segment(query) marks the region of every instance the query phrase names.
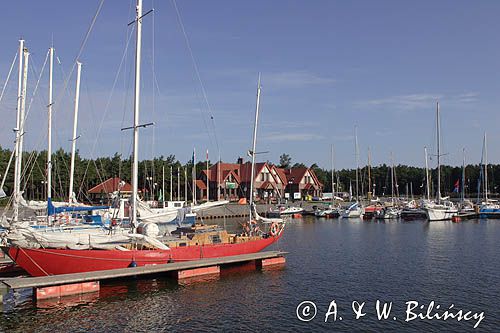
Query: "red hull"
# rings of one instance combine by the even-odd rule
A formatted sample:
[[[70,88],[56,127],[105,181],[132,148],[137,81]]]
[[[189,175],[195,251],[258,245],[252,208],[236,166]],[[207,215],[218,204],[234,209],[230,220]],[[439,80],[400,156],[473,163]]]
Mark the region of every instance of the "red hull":
[[[162,264],[168,263],[171,259],[176,262],[194,260],[205,258],[221,257],[253,253],[261,251],[276,241],[280,237],[270,237],[265,239],[234,244],[220,244],[200,246],[193,246],[173,248],[169,250],[136,250],[130,251],[108,250],[78,250],[56,249],[27,249],[15,247],[9,247],[8,256],[32,276],[43,276],[124,268],[128,267],[134,262],[139,266]]]

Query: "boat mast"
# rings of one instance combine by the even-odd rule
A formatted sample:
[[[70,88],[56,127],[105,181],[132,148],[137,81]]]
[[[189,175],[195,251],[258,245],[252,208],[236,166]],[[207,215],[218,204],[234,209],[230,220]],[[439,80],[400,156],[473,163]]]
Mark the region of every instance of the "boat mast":
[[[430,199],[430,190],[429,175],[428,160],[427,147],[424,147],[425,159],[425,166],[426,184],[426,197],[429,202]]]
[[[192,173],[193,193],[193,204],[196,204],[197,200],[196,202],[196,152],[194,147],[193,152],[193,162]]]
[[[356,167],[356,201],[359,202],[359,185],[358,187],[359,179],[359,158],[358,143],[357,130],[357,126],[355,126],[355,149]]]
[[[335,200],[335,190],[334,167],[334,146],[332,143],[331,148],[331,155],[332,169],[331,173],[332,197],[332,207],[334,206]]]
[[[393,206],[394,204],[394,165],[393,154],[391,151],[391,200]]]
[[[484,136],[484,155],[485,159],[484,168],[484,193],[485,201],[487,204],[488,200],[488,167],[487,148],[487,136],[485,131]]]
[[[178,165],[177,174],[177,200],[179,201],[181,200],[180,189],[180,168]]]
[[[173,201],[173,181],[172,166],[170,166],[170,201]]]
[[[187,166],[185,166],[184,169],[184,199],[187,206],[188,196],[188,191],[187,174]]]
[[[163,164],[162,167],[162,196],[163,208],[165,208],[165,177],[165,169]]]
[[[50,46],[49,51],[49,76],[48,109],[48,134],[47,163],[47,200],[51,199],[52,171],[52,117],[53,95],[53,64],[54,48]],[[50,225],[51,220],[51,216],[47,213],[47,220]]]
[[[369,146],[368,148],[368,187],[367,196],[368,202],[370,202],[372,197],[372,193],[371,176],[371,152]]]
[[[252,217],[253,196],[253,192],[255,172],[255,155],[257,135],[258,121],[259,111],[260,105],[261,83],[261,77],[259,72],[257,91],[256,105],[255,118],[254,126],[253,137],[252,149],[250,153],[252,160],[251,167],[250,190],[250,194],[249,198],[250,204],[250,221]]]
[[[18,168],[18,175],[17,173],[18,179],[18,205],[22,196],[21,185],[22,163],[23,144],[25,131],[24,132],[25,120],[25,107],[27,88],[27,81],[28,67],[29,53],[27,49],[24,49],[23,72],[23,86],[21,95],[20,120],[19,136],[18,147],[19,151]]]
[[[20,190],[20,182],[22,153],[19,148],[19,144],[21,133],[21,101],[22,97],[23,75],[23,63],[24,41],[23,39],[19,39],[19,58],[18,81],[17,113],[16,125],[15,132],[16,136],[15,141],[15,159],[14,182],[14,191],[13,210],[14,208],[13,217],[13,221],[16,222],[18,221],[19,212]]]
[[[142,0],[137,0],[136,11],[136,41],[135,64],[135,77],[134,100],[134,115],[133,138],[133,156],[132,179],[132,205],[131,224],[134,229],[137,225],[138,178],[138,165],[139,129],[140,94],[140,81],[141,59],[142,15]]]
[[[461,197],[462,205],[464,204],[465,198],[465,161],[465,148],[463,148],[463,159],[462,172]]]
[[[73,187],[74,183],[74,175],[75,163],[76,147],[77,133],[78,117],[79,99],[80,87],[81,69],[82,63],[77,60],[77,69],[76,90],[75,94],[74,117],[73,129],[72,146],[71,160],[70,173],[69,196],[69,204],[76,202],[76,197],[74,193]]]
[[[437,203],[440,204],[441,202],[441,194],[440,190],[441,182],[440,175],[441,177],[440,162],[440,128],[439,107],[439,102],[437,102],[436,122],[437,126],[437,170],[438,174],[437,181]]]
[[[221,190],[221,186],[220,181],[221,183],[220,176],[220,166],[221,162],[220,149],[219,151],[218,157],[217,174],[217,199],[219,202],[220,198]]]
[[[210,188],[209,171],[209,161],[208,150],[207,148],[206,161],[206,168],[207,184],[207,202],[209,202],[209,192]]]

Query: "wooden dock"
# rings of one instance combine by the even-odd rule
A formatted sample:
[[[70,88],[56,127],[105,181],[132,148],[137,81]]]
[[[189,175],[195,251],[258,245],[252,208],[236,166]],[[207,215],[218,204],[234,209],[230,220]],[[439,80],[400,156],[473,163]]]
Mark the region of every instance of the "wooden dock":
[[[228,265],[255,261],[258,267],[265,266],[266,262],[271,265],[284,263],[284,256],[287,252],[277,251],[265,251],[256,253],[216,258],[210,258],[191,261],[171,263],[119,269],[88,272],[47,276],[41,277],[25,277],[7,278],[2,281],[3,285],[11,289],[34,288],[40,288],[65,285],[107,280],[112,279],[140,276],[171,272],[185,272],[178,276],[189,277],[206,274],[207,270],[201,270],[210,267],[218,267]],[[194,272],[193,274],[186,274],[186,270]],[[196,272],[203,272],[197,275]]]

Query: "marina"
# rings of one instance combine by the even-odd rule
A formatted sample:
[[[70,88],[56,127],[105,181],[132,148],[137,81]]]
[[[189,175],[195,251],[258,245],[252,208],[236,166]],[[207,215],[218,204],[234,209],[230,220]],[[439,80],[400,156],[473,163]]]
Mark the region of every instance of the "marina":
[[[500,295],[496,279],[499,259],[496,245],[500,230],[498,222],[489,220],[469,220],[459,224],[448,221],[428,223],[422,220],[384,222],[306,217],[289,222],[287,232],[279,244],[279,248],[287,250],[285,266],[278,270],[263,271],[241,267],[222,270],[219,276],[185,285],[163,275],[136,279],[115,279],[102,282],[99,292],[73,297],[60,298],[34,302],[30,292],[12,294],[2,302],[4,316],[0,323],[1,329],[15,332],[36,329],[43,331],[103,330],[112,331],[125,329],[145,330],[166,329],[170,331],[231,329],[236,321],[242,322],[245,330],[257,325],[264,331],[271,330],[278,324],[284,331],[309,329],[346,331],[354,328],[370,330],[444,331],[471,331],[474,324],[454,321],[420,321],[404,322],[405,301],[413,300],[428,304],[432,299],[446,309],[452,302],[458,310],[467,308],[474,311],[485,311],[485,318],[478,327],[484,331],[494,331],[499,324],[498,313],[494,305]],[[317,318],[307,323],[296,319],[296,306],[304,300],[314,301],[318,308]],[[393,301],[393,311],[398,320],[378,321],[375,315],[374,301]],[[331,300],[336,300],[343,320],[324,322],[324,316]],[[356,320],[350,308],[351,302],[366,301],[367,314],[363,320]],[[238,228],[238,218],[226,221],[232,230]],[[93,326],[95,321],[102,322],[98,330]],[[254,314],[248,318],[246,310]],[[228,300],[238,300],[228,305]]]
[[[134,0],[117,3],[102,0],[69,2],[53,0],[6,4],[0,56],[0,332],[221,332],[225,331],[272,332],[335,331],[348,332],[497,332],[499,326],[500,264],[500,165],[497,104],[500,48],[492,42],[498,36],[500,3],[422,2],[411,4],[381,0],[370,4],[328,1],[286,3],[264,2],[209,2]]]

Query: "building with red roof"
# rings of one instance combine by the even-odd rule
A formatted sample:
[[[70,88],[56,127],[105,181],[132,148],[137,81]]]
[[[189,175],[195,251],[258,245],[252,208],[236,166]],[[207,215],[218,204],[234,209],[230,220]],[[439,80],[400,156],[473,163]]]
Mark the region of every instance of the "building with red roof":
[[[254,194],[257,201],[275,202],[286,197],[299,197],[304,199],[308,196],[321,196],[323,187],[311,168],[294,168],[285,170],[267,162],[255,163],[254,177],[253,181],[254,185]],[[213,165],[208,170],[203,170],[199,176],[196,183],[198,194],[198,198],[205,199],[208,190],[210,200],[216,200],[220,192],[220,199],[223,199],[235,201],[243,197],[250,198],[251,171],[251,162],[242,163],[244,161],[240,158],[237,163],[217,163]]]
[[[114,192],[120,191],[121,195],[125,197],[130,196],[132,192],[132,188],[131,184],[123,181],[118,177],[109,178],[109,179],[95,186],[88,191],[89,196],[92,201],[97,199],[101,200],[105,199],[109,199]]]

